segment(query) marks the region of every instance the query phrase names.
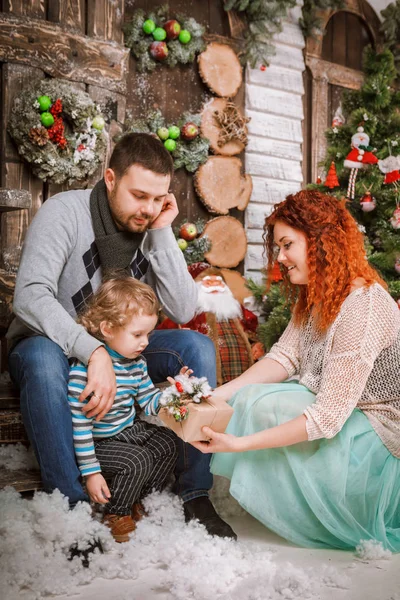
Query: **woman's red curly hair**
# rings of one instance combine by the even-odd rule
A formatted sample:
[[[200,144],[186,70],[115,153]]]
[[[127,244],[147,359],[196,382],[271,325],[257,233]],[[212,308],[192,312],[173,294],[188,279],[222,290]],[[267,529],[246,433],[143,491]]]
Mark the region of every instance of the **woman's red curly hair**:
[[[352,282],[360,276],[368,287],[377,281],[386,288],[386,284],[367,261],[362,234],[359,230],[356,222],[346,207],[346,199],[340,200],[330,195],[314,190],[302,190],[296,194],[287,196],[285,200],[275,206],[271,215],[266,218],[264,228],[264,239],[268,262],[267,269],[267,289],[273,280],[272,272],[276,258],[276,248],[273,235],[275,222],[280,221],[305,234],[307,239],[308,261],[308,285],[295,286],[291,284],[286,266],[280,265],[285,293],[293,308],[294,322],[299,325],[305,323],[312,311],[319,330],[324,331],[332,324],[339,312],[343,302],[350,292]]]

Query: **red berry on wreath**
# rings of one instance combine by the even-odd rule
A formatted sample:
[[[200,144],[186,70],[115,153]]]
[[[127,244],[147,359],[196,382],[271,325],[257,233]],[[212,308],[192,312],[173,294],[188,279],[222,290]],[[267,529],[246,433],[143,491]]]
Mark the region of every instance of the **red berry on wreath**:
[[[50,113],[55,117],[61,115],[62,111],[62,103],[61,99],[57,99],[54,103],[50,109]]]
[[[178,392],[181,393],[185,390],[184,389],[182,383],[178,382],[175,382],[175,386]]]

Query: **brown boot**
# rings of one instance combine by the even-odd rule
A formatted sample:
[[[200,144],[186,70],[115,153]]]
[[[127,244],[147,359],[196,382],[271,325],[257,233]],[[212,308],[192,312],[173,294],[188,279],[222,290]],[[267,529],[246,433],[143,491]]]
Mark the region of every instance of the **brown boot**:
[[[136,528],[136,524],[130,515],[121,516],[121,515],[110,514],[106,514],[101,521],[111,530],[112,535],[116,542],[120,543],[129,541],[129,536]]]
[[[135,502],[132,506],[131,514],[133,521],[137,522],[141,520],[142,518],[143,517],[148,515],[148,514],[144,508],[143,504],[139,501]]]

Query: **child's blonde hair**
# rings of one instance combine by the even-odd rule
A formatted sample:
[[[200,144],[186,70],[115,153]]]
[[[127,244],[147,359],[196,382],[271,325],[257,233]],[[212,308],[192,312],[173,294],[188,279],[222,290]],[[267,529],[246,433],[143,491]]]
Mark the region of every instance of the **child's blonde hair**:
[[[97,291],[91,298],[83,311],[78,318],[78,322],[81,323],[90,334],[99,339],[104,339],[100,326],[102,322],[106,322],[110,327],[123,327],[134,316],[145,314],[146,315],[157,315],[159,310],[159,303],[154,292],[150,286],[137,280],[132,277],[123,276],[111,278],[104,282]]]

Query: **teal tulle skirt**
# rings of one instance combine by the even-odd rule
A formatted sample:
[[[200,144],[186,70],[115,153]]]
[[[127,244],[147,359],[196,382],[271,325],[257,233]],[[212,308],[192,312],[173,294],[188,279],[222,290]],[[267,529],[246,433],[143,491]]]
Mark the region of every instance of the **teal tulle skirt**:
[[[400,552],[400,461],[387,450],[362,411],[356,409],[336,436],[331,439],[323,439],[280,448],[238,453],[222,453],[213,455],[211,466],[212,473],[231,479],[230,492],[243,508],[267,527],[297,545],[313,548],[353,549],[363,540],[377,540],[392,552]],[[235,410],[226,432],[239,436],[248,435],[283,423],[301,414],[305,407],[315,402],[315,396],[305,387],[293,382],[279,384],[260,384],[246,386],[229,401]]]

